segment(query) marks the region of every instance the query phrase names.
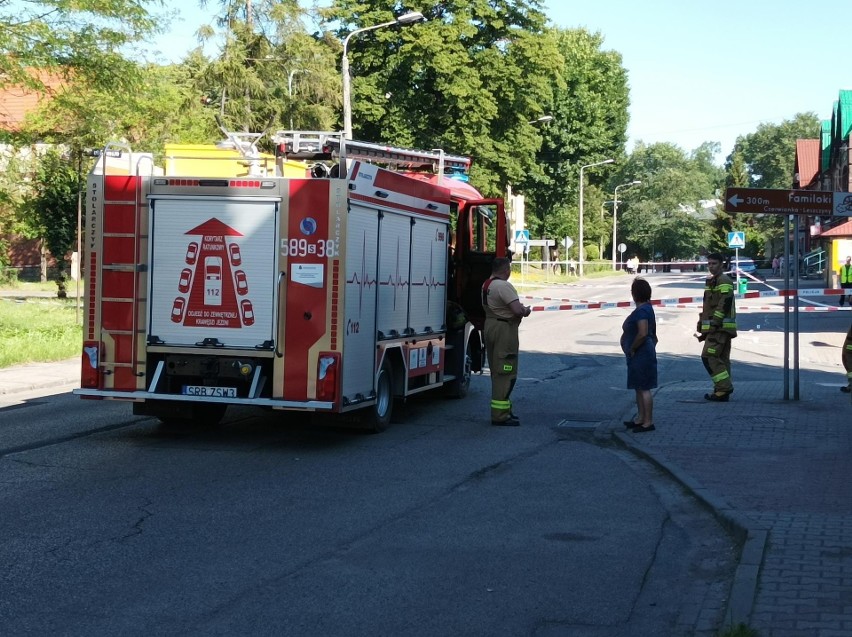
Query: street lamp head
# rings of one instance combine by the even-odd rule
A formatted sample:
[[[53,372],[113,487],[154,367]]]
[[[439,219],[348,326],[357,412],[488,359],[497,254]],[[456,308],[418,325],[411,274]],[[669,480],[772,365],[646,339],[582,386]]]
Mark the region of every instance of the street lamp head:
[[[552,115],[545,115],[533,120],[528,121],[529,124],[544,123],[552,121],[554,119]]]
[[[398,16],[394,20],[356,29],[347,34],[343,41],[342,62],[341,62],[343,97],[343,114],[344,138],[348,140],[352,139],[351,82],[348,55],[348,45],[352,37],[365,32],[396,25],[406,25],[425,20],[423,13],[412,11]]]
[[[641,185],[642,182],[639,180],[635,180],[631,182],[630,181],[630,185]]]
[[[408,24],[412,23],[426,20],[421,12],[411,11],[396,17],[396,23],[401,24]]]

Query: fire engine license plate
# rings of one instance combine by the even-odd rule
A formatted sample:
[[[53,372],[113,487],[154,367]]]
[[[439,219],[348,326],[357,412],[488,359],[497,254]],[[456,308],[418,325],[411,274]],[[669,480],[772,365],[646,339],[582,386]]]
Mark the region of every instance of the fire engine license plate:
[[[201,396],[206,397],[216,397],[237,398],[237,392],[236,388],[232,387],[195,386],[185,385],[182,389],[182,394],[185,395]]]

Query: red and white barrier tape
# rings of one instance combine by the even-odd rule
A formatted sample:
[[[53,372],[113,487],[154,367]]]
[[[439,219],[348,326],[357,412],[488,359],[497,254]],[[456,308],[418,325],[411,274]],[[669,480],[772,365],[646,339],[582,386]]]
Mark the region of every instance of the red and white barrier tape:
[[[559,305],[535,305],[531,306],[532,311],[591,310],[626,308],[634,306],[632,301],[605,302],[577,300],[536,296],[523,296],[522,299],[528,299],[544,301],[557,301]],[[745,299],[775,297],[794,297],[798,293],[799,297],[828,296],[838,296],[843,292],[839,289],[803,289],[799,290],[780,290],[754,291],[734,295],[738,299]],[[692,308],[703,303],[703,295],[694,297],[682,297],[666,299],[652,299],[651,304],[655,306],[682,308]],[[813,312],[826,311],[839,311],[852,309],[828,306],[824,307],[809,307],[799,308],[799,311]],[[737,310],[764,310],[771,311],[784,309],[776,306],[738,306]]]

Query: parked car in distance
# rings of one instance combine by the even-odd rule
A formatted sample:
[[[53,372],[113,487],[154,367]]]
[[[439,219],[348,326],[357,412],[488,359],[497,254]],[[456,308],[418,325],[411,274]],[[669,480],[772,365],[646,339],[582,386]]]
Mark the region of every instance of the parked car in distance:
[[[728,272],[734,273],[738,270],[744,273],[754,273],[757,269],[755,262],[752,258],[743,256],[731,257],[729,265]]]

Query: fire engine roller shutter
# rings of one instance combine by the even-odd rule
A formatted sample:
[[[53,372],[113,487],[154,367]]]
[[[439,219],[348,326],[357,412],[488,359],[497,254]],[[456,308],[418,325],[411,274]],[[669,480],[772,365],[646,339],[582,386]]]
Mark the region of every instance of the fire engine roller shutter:
[[[410,294],[411,298],[410,327],[418,334],[441,331],[445,321],[445,306],[447,291],[447,262],[448,258],[447,237],[447,224],[418,218],[412,228],[412,264]]]
[[[385,211],[379,226],[379,235],[378,256],[379,262],[377,280],[378,293],[377,328],[385,337],[405,335],[408,325],[409,297],[411,290],[410,264],[411,260],[411,217]]]
[[[346,249],[346,279],[343,336],[343,373],[342,392],[345,397],[352,398],[357,394],[368,395],[373,390],[376,350],[377,257],[379,219],[377,210],[351,204],[347,220]]]
[[[167,197],[151,197],[150,261],[151,267],[149,296],[151,300],[148,336],[155,336],[168,345],[194,345],[208,338],[214,338],[227,347],[253,347],[272,340],[275,315],[276,243],[279,208],[278,201],[270,199],[236,199]]]

